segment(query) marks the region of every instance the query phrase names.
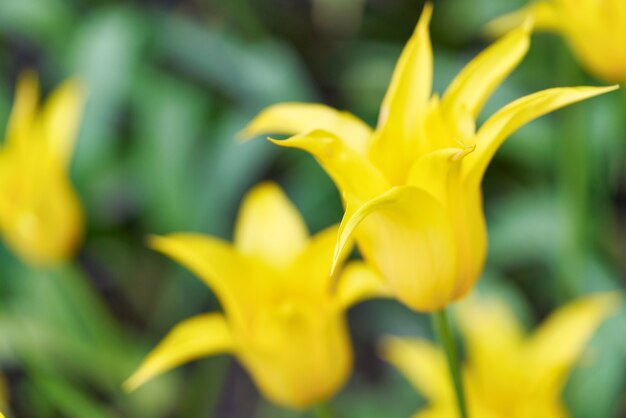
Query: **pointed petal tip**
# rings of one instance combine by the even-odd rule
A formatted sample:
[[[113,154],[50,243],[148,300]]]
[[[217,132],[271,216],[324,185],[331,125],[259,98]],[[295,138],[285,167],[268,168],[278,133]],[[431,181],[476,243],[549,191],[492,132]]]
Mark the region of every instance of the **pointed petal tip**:
[[[235,134],[235,141],[238,143],[244,143],[250,141],[254,136],[254,134],[248,129],[248,125]]]
[[[265,138],[267,139],[266,140],[276,145],[284,147],[289,147],[289,145],[284,143],[288,141],[286,140],[280,140],[269,136]]]
[[[590,297],[594,298],[603,305],[608,316],[615,312],[617,309],[623,305],[625,300],[625,296],[623,292],[618,290],[613,291],[609,291],[598,293]]]
[[[529,35],[532,33],[535,23],[534,18],[530,13],[524,20],[521,25],[520,27],[525,34]]]
[[[420,22],[423,18],[425,26],[429,24],[432,17],[433,12],[434,8],[432,1],[427,1],[424,5],[421,13],[420,20]]]
[[[154,246],[159,245],[159,243],[165,238],[162,236],[154,234],[150,234],[145,237],[145,242],[148,247],[154,249]]]
[[[161,253],[167,254],[167,250],[170,246],[171,242],[171,238],[166,235],[159,235],[153,234],[155,235],[149,235],[145,238],[146,246],[152,250]]]
[[[332,261],[330,272],[330,276],[334,276],[337,270],[337,269],[339,262],[341,251],[338,245],[336,245],[335,248]]]
[[[242,129],[235,133],[235,141],[239,143],[243,143],[248,142],[252,140],[256,137],[266,133],[266,129],[260,129],[257,125],[258,125],[257,120],[260,117],[258,116],[251,121]]]
[[[453,153],[450,157],[452,161],[458,161],[462,159],[468,155],[474,152],[476,148],[476,144],[469,145],[465,144],[460,144],[461,146],[457,151]]]
[[[389,354],[393,347],[402,341],[400,337],[395,336],[391,335],[384,335],[376,341],[375,348],[376,352],[380,358],[387,359],[389,358]]]
[[[74,76],[66,80],[65,80],[61,86],[65,86],[73,90],[83,98],[87,95],[88,89],[87,83],[79,76]]]
[[[606,86],[585,86],[569,87],[569,89],[580,92],[582,96],[581,100],[594,97],[614,91],[620,88],[619,83],[614,85]]]
[[[264,113],[268,109],[264,109],[256,115],[240,130],[235,134],[235,141],[241,143],[249,141],[258,136],[266,132],[260,121],[262,121]]]
[[[126,380],[121,384],[122,389],[124,393],[129,394],[133,393],[141,384],[135,380],[135,374],[134,374]]]

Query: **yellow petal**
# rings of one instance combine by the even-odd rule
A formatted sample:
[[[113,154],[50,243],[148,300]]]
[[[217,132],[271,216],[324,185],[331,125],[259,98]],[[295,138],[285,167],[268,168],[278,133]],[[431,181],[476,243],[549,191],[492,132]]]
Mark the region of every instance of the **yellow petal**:
[[[43,110],[41,124],[41,128],[49,145],[51,150],[54,154],[64,166],[68,165],[74,150],[85,102],[85,90],[81,82],[76,79],[70,79],[59,86],[53,93],[47,101]]]
[[[36,266],[50,266],[70,258],[75,252],[81,241],[83,233],[83,213],[77,196],[65,172],[56,165],[46,165],[39,156],[42,152],[41,147],[34,146],[21,151],[13,150],[2,153],[0,165],[0,190],[13,192],[12,199],[5,199],[0,202],[0,230],[7,244],[26,262]]]
[[[423,155],[415,162],[409,174],[408,180],[409,184],[427,191],[440,202],[447,211],[455,236],[457,269],[454,296],[455,300],[465,295],[479,278],[482,271],[486,255],[487,240],[480,188],[476,185],[463,183],[461,176],[462,165],[465,158],[473,151],[475,147],[446,148]]]
[[[266,182],[257,186],[248,193],[244,199],[240,209],[236,224],[234,236],[234,244],[238,251],[244,254],[255,257],[271,266],[281,269],[288,267],[303,250],[308,242],[308,232],[302,216],[279,187],[275,183]]]
[[[449,406],[443,406],[435,408],[430,408],[420,411],[411,417],[413,418],[458,418],[458,413],[453,403]]]
[[[237,253],[232,246],[221,240],[200,234],[186,233],[179,233],[166,236],[150,237],[149,243],[152,248],[172,258],[193,272],[209,287],[215,292],[231,321],[243,324],[247,322],[244,316],[247,311],[253,309],[264,296],[263,275],[259,266],[253,266],[248,260]]]
[[[302,294],[308,299],[320,298],[324,300],[334,298],[337,308],[346,309],[351,305],[365,299],[380,296],[391,296],[389,291],[380,277],[371,269],[361,262],[352,262],[337,275],[337,289],[332,289],[331,261],[332,263],[338,233],[339,225],[334,225],[318,233],[312,237],[308,246],[300,255],[286,276],[285,288],[289,288],[292,294]],[[337,262],[341,264],[348,253]]]
[[[215,313],[196,316],[181,322],[173,328],[170,332],[148,355],[136,371],[124,383],[124,388],[129,391],[134,390],[156,376],[185,363],[214,354],[230,352],[234,349],[234,344],[229,327],[223,315]]]
[[[432,89],[432,79],[433,67],[432,50],[429,33],[429,25],[432,14],[432,4],[426,3],[414,33],[403,50],[395,69],[387,92],[381,106],[378,125],[369,153],[369,157],[374,164],[382,170],[390,181],[396,184],[401,183],[411,160],[417,151],[418,145],[419,121],[424,115]]]
[[[482,398],[493,400],[492,404],[496,405],[496,400],[501,402],[515,392],[513,376],[519,376],[523,366],[522,351],[524,336],[524,331],[512,312],[501,300],[481,298],[474,296],[456,304],[455,319],[463,336],[468,360],[468,373],[474,386],[473,390]]]
[[[35,73],[31,71],[27,71],[20,74],[17,84],[14,104],[11,113],[8,123],[7,132],[7,142],[15,144],[30,138],[36,116],[39,97],[39,86],[37,77]]]
[[[465,146],[465,143],[458,137],[458,133],[449,123],[444,116],[441,104],[441,100],[437,94],[433,94],[428,104],[421,129],[418,136],[418,150],[417,155],[423,155],[437,150],[443,148],[458,147]],[[475,121],[470,117],[469,123],[471,124],[468,131],[475,131]]]
[[[379,297],[391,297],[391,292],[381,277],[372,269],[362,262],[355,261],[348,264],[341,274],[337,286],[336,293],[339,309],[347,309],[351,306],[367,299]]]
[[[467,112],[469,116],[475,119],[478,115],[486,101],[492,93],[520,62],[528,50],[530,43],[530,25],[526,24],[521,27],[512,31],[483,51],[467,65],[463,69],[450,84],[442,99],[442,106],[445,114],[450,122],[456,123],[463,118],[463,114]],[[459,133],[466,129],[459,129]],[[463,133],[467,138],[467,132]]]
[[[537,386],[547,393],[560,393],[571,369],[582,353],[586,345],[602,322],[614,313],[623,300],[622,294],[616,292],[610,292],[584,297],[569,303],[550,316],[538,329],[532,336],[528,344],[529,367],[531,367],[537,377]]]
[[[433,68],[432,48],[430,43],[429,28],[433,8],[431,3],[426,3],[414,32],[404,48],[395,68],[390,84],[380,109],[379,122],[379,127],[388,123],[402,123],[406,133],[417,116],[423,112],[431,93]]]
[[[399,370],[414,387],[432,403],[435,408],[439,405],[454,404],[454,399],[447,364],[443,352],[426,340],[411,338],[385,337],[382,342],[380,349],[381,356]]]
[[[313,298],[318,297],[325,299],[328,297],[331,281],[331,267],[338,229],[338,225],[334,225],[312,236],[307,246],[299,255],[292,265],[285,279],[284,287],[289,288],[295,294],[303,293],[308,295]]]
[[[447,202],[449,193],[458,187],[458,183],[460,179],[460,169],[463,158],[474,150],[474,146],[464,148],[445,148],[423,155],[416,161],[412,167],[407,180],[408,184],[427,191],[438,200],[442,202]]]
[[[520,25],[530,16],[533,20],[534,28],[540,30],[558,30],[561,26],[562,19],[560,17],[552,2],[548,1],[536,1],[536,2],[524,8],[497,18],[487,24],[485,28],[485,32],[488,36],[495,37],[499,36]]]
[[[509,308],[499,299],[488,299],[474,296],[456,305],[456,313],[455,317],[463,336],[469,356],[473,363],[477,363],[481,366],[487,366],[492,361],[502,355],[508,355],[515,356],[522,344],[524,332],[521,326]]]
[[[254,338],[240,341],[241,349],[238,357],[252,376],[256,385],[266,398],[278,404],[298,409],[308,408],[317,403],[327,401],[338,392],[345,383],[352,369],[352,351],[344,313],[336,310],[324,309],[318,304],[309,304],[294,300],[284,300],[264,306],[254,318],[254,326],[250,328],[250,334],[254,334]]]
[[[615,90],[618,86],[609,87],[577,87],[548,89],[523,97],[514,101],[498,111],[485,122],[477,134],[476,145],[476,150],[465,159],[464,170],[466,176],[474,176],[479,182],[488,164],[497,150],[505,139],[515,131],[530,121],[548,113],[573,103]]]
[[[363,200],[367,200],[389,188],[388,183],[380,172],[364,157],[345,145],[343,141],[335,135],[329,132],[321,130],[316,130],[307,134],[294,136],[286,140],[272,140],[275,144],[286,147],[302,149],[312,154],[318,161],[333,180],[342,193],[353,195]]]
[[[380,272],[398,299],[411,308],[418,311],[432,311],[440,309],[450,302],[456,285],[455,277],[456,269],[456,248],[452,228],[447,212],[440,202],[423,190],[410,186],[398,186],[358,207],[353,206],[350,201],[341,224],[335,257],[342,253],[354,233],[364,258]]]
[[[368,125],[350,113],[343,111],[339,111],[321,104],[293,103],[281,103],[266,108],[253,119],[240,134],[242,138],[247,138],[262,134],[284,134],[288,135],[305,134],[313,130],[319,129],[331,132],[338,137],[354,150],[364,154],[368,146],[372,131]]]

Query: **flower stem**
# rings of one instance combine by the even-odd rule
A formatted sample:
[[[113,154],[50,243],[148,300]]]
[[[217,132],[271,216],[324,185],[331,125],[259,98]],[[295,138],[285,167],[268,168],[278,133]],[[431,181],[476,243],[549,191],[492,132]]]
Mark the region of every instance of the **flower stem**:
[[[583,288],[586,260],[590,249],[589,242],[590,224],[593,220],[590,211],[590,180],[594,169],[586,127],[586,119],[581,113],[581,108],[574,107],[563,110],[559,115],[561,127],[557,135],[560,139],[557,150],[557,185],[560,201],[560,215],[563,237],[557,258],[558,296],[561,301],[567,300],[580,294]],[[558,62],[557,81],[560,85],[584,85],[586,79],[568,51],[561,46],[557,55]],[[597,201],[598,208],[604,208],[604,202]]]
[[[436,334],[445,352],[454,387],[459,415],[462,418],[468,418],[464,391],[463,386],[460,366],[457,354],[455,342],[446,309],[445,308],[432,314],[432,323]]]
[[[321,403],[316,405],[313,409],[313,417],[316,418],[335,418],[335,415],[330,407],[328,403]]]

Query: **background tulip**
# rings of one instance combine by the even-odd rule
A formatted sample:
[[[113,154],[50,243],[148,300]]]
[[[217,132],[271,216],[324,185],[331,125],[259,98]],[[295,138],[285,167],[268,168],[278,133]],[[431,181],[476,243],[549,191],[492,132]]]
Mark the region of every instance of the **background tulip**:
[[[496,34],[515,26],[529,16],[533,17],[537,30],[558,33],[566,39],[582,65],[598,78],[611,82],[623,82],[626,78],[626,4],[620,0],[538,0],[530,3],[527,7],[495,19],[487,27],[488,33]]]
[[[553,418],[570,416],[560,399],[568,376],[585,349],[587,344],[600,324],[615,312],[620,302],[620,295],[608,293],[589,296],[566,304],[554,313],[531,334],[527,336],[523,328],[511,311],[502,300],[474,298],[460,304],[456,316],[466,345],[467,359],[462,375],[467,389],[470,417],[493,418],[505,416],[513,418]],[[382,345],[381,355],[402,372],[417,390],[424,394],[429,402],[429,408],[414,415],[421,418],[441,418],[455,416],[455,404],[452,387],[443,353],[426,340],[394,337],[388,337]]]
[[[28,72],[21,76],[17,86],[15,101],[8,126],[4,145],[0,150],[0,230],[6,243],[26,262],[35,265],[46,265],[68,259],[73,255],[82,239],[83,218],[81,206],[69,178],[69,167],[86,95],[77,80],[67,81],[55,90],[41,110],[38,105],[39,89],[35,74]]]
[[[336,293],[331,287],[330,270],[337,227],[332,227],[310,238],[302,217],[275,184],[266,183],[253,188],[242,204],[236,227],[234,245],[201,234],[175,234],[151,239],[151,245],[194,271],[220,298],[226,313],[205,314],[183,321],[154,349],[126,384],[127,388],[133,389],[160,373],[185,362],[207,355],[229,353],[235,355],[248,371],[263,394],[278,404],[295,408],[305,408],[329,399],[343,386],[352,369],[352,352],[344,316],[347,308],[362,298],[387,294],[378,277],[359,262],[350,263],[342,273]]]

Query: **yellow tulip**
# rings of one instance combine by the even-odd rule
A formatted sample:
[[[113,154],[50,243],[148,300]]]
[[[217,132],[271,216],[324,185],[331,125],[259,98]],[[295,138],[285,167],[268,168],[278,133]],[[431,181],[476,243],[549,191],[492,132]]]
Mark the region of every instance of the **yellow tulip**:
[[[560,397],[570,371],[583,352],[586,345],[601,322],[613,313],[622,299],[616,293],[602,293],[576,300],[557,310],[531,335],[527,336],[521,326],[505,304],[497,299],[469,300],[459,304],[457,315],[462,335],[466,343],[467,359],[463,374],[470,416],[484,418],[564,418],[568,416]],[[429,402],[428,408],[416,414],[413,418],[445,418],[456,417],[456,405],[453,389],[444,354],[430,342],[420,339],[389,337],[383,341],[381,353],[384,358],[394,365]]]
[[[508,136],[527,122],[561,107],[617,88],[582,87],[549,89],[517,99],[494,114],[476,131],[475,119],[492,92],[516,66],[529,49],[529,24],[512,31],[480,54],[459,73],[442,97],[431,94],[432,74],[432,53],[428,27],[432,11],[432,6],[427,4],[414,33],[401,55],[380,111],[378,127],[374,130],[353,115],[318,104],[288,103],[274,105],[261,112],[242,133],[245,138],[268,132],[296,135],[282,141],[271,140],[281,146],[299,148],[312,153],[332,178],[342,193],[346,210],[341,226],[336,251],[336,258],[348,248],[353,234],[364,258],[380,272],[397,298],[412,309],[419,311],[436,311],[466,294],[480,276],[486,256],[487,240],[480,185],[484,172],[497,149]]]
[[[17,85],[15,102],[9,120],[5,141],[0,150],[0,231],[6,243],[23,260],[34,265],[47,265],[70,258],[82,238],[83,220],[81,206],[69,178],[69,166],[84,104],[84,93],[79,81],[68,80],[55,90],[42,109],[38,109],[39,91],[37,78],[33,73],[28,72],[21,75]]]
[[[215,238],[199,234],[181,233],[151,239],[152,247],[175,259],[199,276],[217,294],[226,314],[210,313],[197,316],[178,324],[147,357],[137,371],[125,383],[127,389],[133,389],[162,372],[186,362],[212,354],[231,353],[245,366],[263,395],[278,404],[295,408],[303,408],[327,399],[336,393],[346,381],[352,366],[352,353],[346,326],[345,310],[354,303],[365,298],[386,293],[380,279],[360,262],[350,262],[342,272],[336,288],[331,287],[330,271],[338,226],[331,227],[310,238],[303,219],[279,188],[269,182],[256,187],[245,198],[237,220],[233,245]]]
[[[533,17],[537,29],[558,33],[565,37],[573,51],[583,65],[592,73],[601,79],[611,82],[626,82],[626,2],[622,0],[537,0],[520,10],[498,18],[490,23],[487,27],[487,32],[491,34],[499,34],[518,24],[529,16]]]

